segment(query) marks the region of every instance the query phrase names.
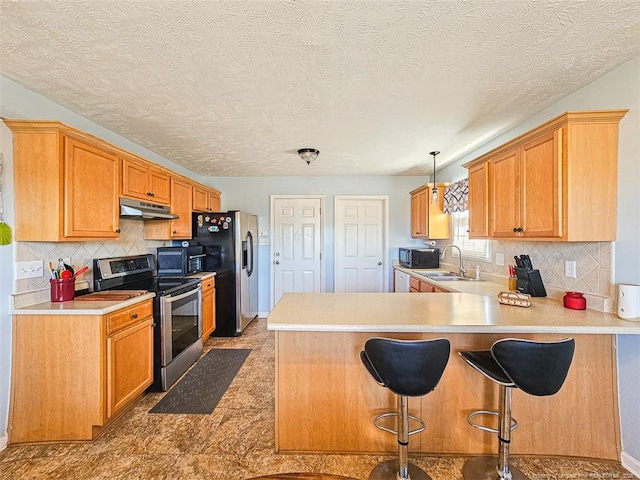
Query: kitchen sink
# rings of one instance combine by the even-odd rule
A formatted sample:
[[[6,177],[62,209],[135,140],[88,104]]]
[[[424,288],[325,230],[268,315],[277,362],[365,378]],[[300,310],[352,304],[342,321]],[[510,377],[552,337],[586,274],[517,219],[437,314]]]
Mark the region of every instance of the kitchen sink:
[[[481,282],[484,280],[476,280],[472,278],[467,277],[463,277],[454,274],[441,272],[433,272],[435,273],[424,274],[420,274],[429,279],[436,281],[477,281]]]

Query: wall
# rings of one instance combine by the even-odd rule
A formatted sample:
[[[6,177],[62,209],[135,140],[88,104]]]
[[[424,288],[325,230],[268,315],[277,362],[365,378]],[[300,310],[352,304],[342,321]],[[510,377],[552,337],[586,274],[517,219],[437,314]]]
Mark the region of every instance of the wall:
[[[410,238],[410,197],[409,192],[427,181],[427,177],[399,177],[365,176],[356,178],[352,177],[209,177],[204,180],[222,191],[221,208],[225,210],[232,209],[239,210],[258,215],[259,231],[269,232],[270,204],[270,195],[325,195],[324,223],[325,221],[324,250],[323,255],[325,267],[325,292],[334,292],[333,249],[334,195],[389,195],[389,265],[393,259],[397,260],[397,248],[401,246],[424,244]],[[270,246],[258,246],[259,311],[262,316],[269,312],[270,300]],[[392,286],[391,269],[389,269],[389,285]],[[292,161],[302,161],[298,157]],[[322,162],[321,157],[315,162]],[[314,168],[312,163],[309,168]]]
[[[615,284],[624,283],[640,284],[640,195],[637,190],[640,183],[640,56],[630,61],[537,114],[521,124],[465,156],[443,169],[440,178],[455,180],[466,177],[467,172],[461,165],[475,158],[562,113],[574,110],[630,109],[621,121],[619,131],[617,231],[617,239],[612,246],[613,284],[612,295],[615,295]],[[618,355],[619,396],[623,453],[622,457],[623,465],[632,471],[635,475],[640,476],[640,381],[640,336],[619,336],[617,340]],[[564,254],[569,254],[576,244],[569,243],[560,248]]]

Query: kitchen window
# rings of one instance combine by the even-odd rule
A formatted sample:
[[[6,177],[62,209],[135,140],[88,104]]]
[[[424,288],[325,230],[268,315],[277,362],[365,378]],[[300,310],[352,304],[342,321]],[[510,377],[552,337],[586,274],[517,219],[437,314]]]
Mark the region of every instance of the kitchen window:
[[[469,210],[461,212],[455,212],[451,214],[452,228],[452,243],[460,247],[464,259],[472,259],[485,262],[491,262],[491,242],[486,239],[470,239],[468,235],[469,233]],[[451,251],[454,257],[458,257],[458,253],[455,249]]]

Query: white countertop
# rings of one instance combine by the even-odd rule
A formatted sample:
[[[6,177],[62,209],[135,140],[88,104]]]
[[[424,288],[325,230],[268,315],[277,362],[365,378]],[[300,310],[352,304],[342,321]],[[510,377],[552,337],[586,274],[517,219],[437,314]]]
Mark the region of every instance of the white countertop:
[[[268,330],[291,331],[396,332],[491,333],[554,333],[577,334],[640,334],[640,322],[621,320],[616,315],[590,310],[571,310],[548,298],[531,298],[532,305],[526,308],[499,304],[497,295],[481,295],[464,293],[286,293],[267,318]]]
[[[11,310],[13,315],[104,315],[120,309],[125,308],[155,297],[155,293],[149,291],[148,293],[124,300],[112,301],[77,301],[73,300],[64,302],[45,302]]]

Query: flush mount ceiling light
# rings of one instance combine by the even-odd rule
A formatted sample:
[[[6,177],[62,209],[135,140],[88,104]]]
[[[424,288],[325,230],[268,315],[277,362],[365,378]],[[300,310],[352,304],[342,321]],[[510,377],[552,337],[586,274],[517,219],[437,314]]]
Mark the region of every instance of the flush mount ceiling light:
[[[297,151],[297,152],[301,159],[305,161],[308,165],[317,158],[320,152],[317,149],[313,148],[302,148]]]
[[[438,189],[436,185],[436,156],[441,152],[437,151],[433,151],[428,154],[433,155],[433,186],[431,191],[430,200],[430,204],[439,204],[439,193]]]

